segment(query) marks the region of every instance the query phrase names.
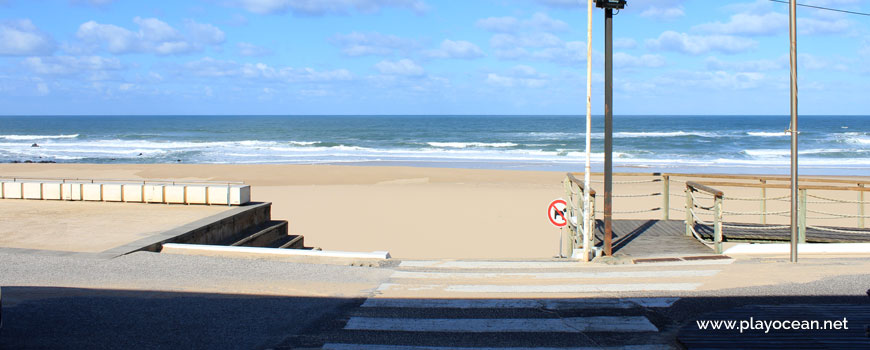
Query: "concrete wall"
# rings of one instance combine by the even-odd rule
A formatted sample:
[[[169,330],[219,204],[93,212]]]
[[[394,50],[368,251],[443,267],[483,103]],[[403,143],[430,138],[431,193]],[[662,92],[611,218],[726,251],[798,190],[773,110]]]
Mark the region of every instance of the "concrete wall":
[[[158,252],[163,243],[213,244],[218,244],[227,240],[245,230],[271,221],[271,202],[251,204],[239,207],[215,217],[207,218],[179,228],[174,233],[166,233],[171,237],[147,246],[141,250]]]
[[[135,202],[142,203],[198,204],[209,205],[243,205],[250,202],[251,194],[251,189],[249,185],[236,185],[149,183],[145,184],[108,182],[106,183],[45,181],[13,180],[0,180],[0,199],[66,200],[77,201]]]

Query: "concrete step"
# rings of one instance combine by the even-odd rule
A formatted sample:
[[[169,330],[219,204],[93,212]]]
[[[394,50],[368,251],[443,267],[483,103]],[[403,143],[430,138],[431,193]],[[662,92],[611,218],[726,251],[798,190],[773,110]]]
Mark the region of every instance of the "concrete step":
[[[267,247],[275,248],[288,249],[304,249],[304,236],[300,235],[288,235],[274,242]]]
[[[271,220],[263,224],[256,226],[253,233],[244,237],[229,245],[234,246],[267,247],[278,241],[286,239],[288,235],[288,222],[283,220],[279,221]],[[247,230],[244,232],[247,233],[251,231]]]

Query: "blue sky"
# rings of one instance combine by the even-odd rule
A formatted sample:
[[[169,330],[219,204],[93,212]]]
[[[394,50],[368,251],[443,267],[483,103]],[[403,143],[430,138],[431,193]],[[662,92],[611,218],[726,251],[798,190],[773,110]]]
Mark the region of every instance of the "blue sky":
[[[586,9],[578,0],[200,0],[176,1],[87,0],[0,0],[0,115],[57,114],[585,114]],[[768,1],[628,0],[628,7],[615,17],[615,114],[788,114],[788,5]],[[801,8],[799,12],[800,111],[804,114],[870,114],[870,17]],[[603,112],[603,12],[595,9],[593,33],[593,114]],[[870,0],[805,0],[801,3],[869,12]]]

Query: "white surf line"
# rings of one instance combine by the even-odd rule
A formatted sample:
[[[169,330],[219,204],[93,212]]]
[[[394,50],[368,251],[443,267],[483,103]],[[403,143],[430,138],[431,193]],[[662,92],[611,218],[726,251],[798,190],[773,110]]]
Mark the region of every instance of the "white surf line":
[[[368,298],[360,307],[367,308],[434,308],[457,309],[536,309],[541,308],[551,310],[596,309],[627,309],[640,307],[645,308],[668,308],[681,298],[613,298],[609,299],[597,298],[555,299],[418,299]]]
[[[592,332],[658,332],[657,328],[644,316],[592,316],[555,319],[550,318],[502,319],[425,319],[403,318],[351,317],[344,328],[346,330],[388,331],[425,332],[484,333],[523,332],[550,332],[569,333]]]
[[[472,348],[466,347],[443,347],[423,346],[401,345],[355,344],[331,343],[327,343],[320,349],[327,350],[665,350],[676,349],[672,346],[662,344],[656,345],[634,345],[611,347],[561,347],[557,348],[553,347],[511,347],[507,348],[503,347],[496,348],[488,347],[476,347]]]
[[[715,275],[722,270],[674,270],[660,271],[651,270],[647,271],[626,271],[604,272],[552,272],[530,273],[487,273],[465,272],[430,272],[396,271],[391,275],[391,278],[400,279],[486,279],[509,278],[536,279],[589,279],[612,278],[663,278],[686,277],[707,277]]]
[[[661,291],[688,291],[695,290],[702,283],[648,283],[626,284],[579,284],[557,285],[483,285],[407,284],[384,283],[376,290],[381,292],[398,290],[413,291],[421,291],[442,290],[448,292],[471,293],[579,293],[612,292]]]

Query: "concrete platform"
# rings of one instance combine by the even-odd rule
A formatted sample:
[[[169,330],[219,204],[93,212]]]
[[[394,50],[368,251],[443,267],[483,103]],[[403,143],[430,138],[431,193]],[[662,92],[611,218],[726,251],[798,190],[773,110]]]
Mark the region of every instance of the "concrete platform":
[[[91,202],[0,199],[0,249],[15,250],[36,250],[74,253],[119,255],[132,251],[147,245],[149,241],[154,240],[179,227],[231,211],[240,207],[175,205],[157,204]]]

